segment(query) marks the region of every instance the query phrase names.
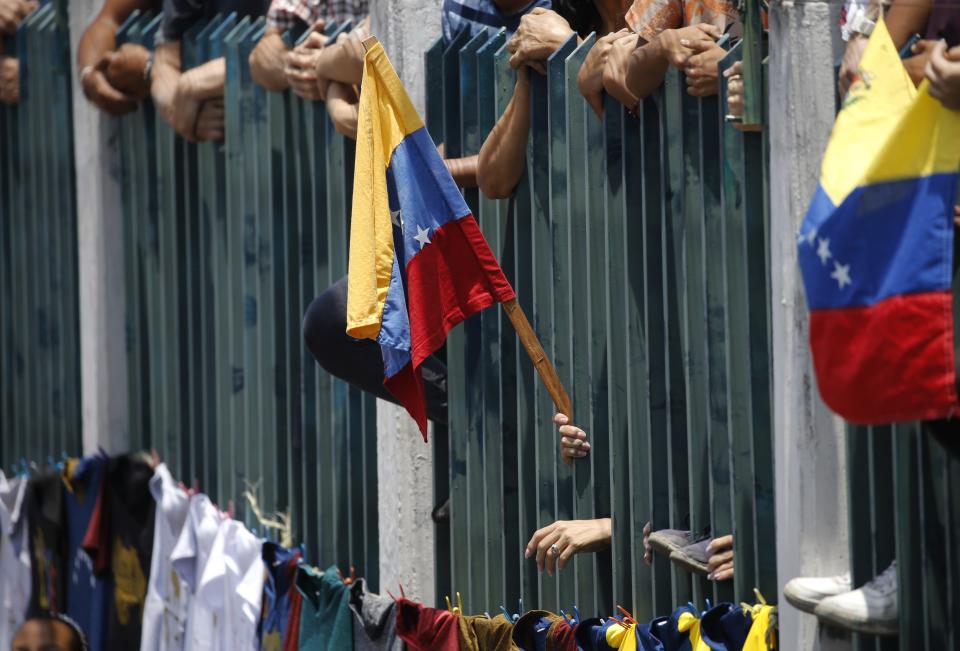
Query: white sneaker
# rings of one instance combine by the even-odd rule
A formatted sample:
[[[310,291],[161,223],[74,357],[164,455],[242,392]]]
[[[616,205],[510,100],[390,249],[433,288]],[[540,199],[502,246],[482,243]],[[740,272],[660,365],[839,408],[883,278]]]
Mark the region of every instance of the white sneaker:
[[[796,608],[804,612],[813,613],[815,608],[823,599],[848,592],[853,589],[850,572],[832,577],[799,577],[791,579],[784,587],[784,595],[788,602]]]
[[[815,609],[814,614],[824,623],[853,631],[876,635],[898,635],[899,629],[897,598],[897,577],[896,560],[885,571],[859,589],[824,599]]]

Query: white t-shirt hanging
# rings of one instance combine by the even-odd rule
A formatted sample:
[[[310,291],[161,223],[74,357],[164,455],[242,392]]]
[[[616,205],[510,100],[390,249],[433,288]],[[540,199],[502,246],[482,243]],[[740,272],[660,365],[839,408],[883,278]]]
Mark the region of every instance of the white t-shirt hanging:
[[[165,464],[161,464],[156,467],[150,482],[150,491],[156,503],[153,548],[150,575],[144,610],[140,651],[183,651],[190,596],[190,589],[180,579],[172,564],[172,553],[184,528],[191,499],[176,483]]]
[[[215,627],[214,616],[203,600],[196,598],[197,587],[210,557],[217,534],[223,522],[218,510],[206,495],[198,494],[191,498],[187,518],[171,556],[171,564],[181,580],[181,588],[187,587],[193,595],[189,605],[184,646],[185,651],[207,651],[215,648]]]
[[[264,580],[264,568],[262,558],[262,542],[246,529],[243,524],[234,520],[227,520],[220,528],[210,558],[205,568],[196,595],[196,601],[202,601],[214,613],[216,645],[216,651],[257,651],[257,626],[259,621]]]
[[[12,638],[23,621],[29,600],[31,583],[31,569],[27,535],[29,531],[25,501],[27,482],[26,478],[16,477],[9,479],[0,470],[0,649],[10,649],[12,645]]]

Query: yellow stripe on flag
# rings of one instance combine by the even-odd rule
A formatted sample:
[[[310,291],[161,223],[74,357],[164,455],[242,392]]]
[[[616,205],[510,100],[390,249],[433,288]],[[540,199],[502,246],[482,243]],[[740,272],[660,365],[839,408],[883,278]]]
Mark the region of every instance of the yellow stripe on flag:
[[[350,243],[347,312],[347,334],[356,338],[376,339],[379,332],[394,260],[393,233],[387,193],[386,170],[394,149],[409,134],[424,126],[381,45],[377,42],[366,52],[361,94],[359,103]]]
[[[835,206],[839,205],[849,193],[864,182],[866,171],[884,148],[889,138],[916,95],[916,90],[904,67],[882,17],[878,22],[862,56],[858,70],[860,79],[852,85],[844,101],[844,106],[836,119],[822,164],[820,184]]]

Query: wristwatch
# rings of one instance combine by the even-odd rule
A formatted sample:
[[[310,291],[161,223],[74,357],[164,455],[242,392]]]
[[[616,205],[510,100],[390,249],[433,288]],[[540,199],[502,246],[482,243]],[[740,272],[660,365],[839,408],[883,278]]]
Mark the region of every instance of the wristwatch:
[[[867,18],[865,14],[861,12],[857,12],[851,19],[847,26],[848,31],[853,34],[857,33],[869,37],[876,26],[875,22]]]

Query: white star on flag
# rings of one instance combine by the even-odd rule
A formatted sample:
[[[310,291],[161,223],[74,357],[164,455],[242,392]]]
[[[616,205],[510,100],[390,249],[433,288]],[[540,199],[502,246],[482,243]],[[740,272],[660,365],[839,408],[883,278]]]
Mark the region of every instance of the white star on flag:
[[[400,210],[391,211],[391,220],[394,225],[398,227],[402,228],[403,226],[402,214]]]
[[[825,239],[821,238],[819,241],[819,246],[817,251],[817,255],[820,259],[822,264],[825,265],[827,264],[827,260],[832,257],[829,246],[829,239]]]
[[[429,228],[423,230],[418,224],[417,229],[417,235],[413,238],[420,243],[420,250],[422,250],[426,244],[432,243],[429,237]]]
[[[815,228],[809,231],[806,237],[808,243],[812,245],[816,239],[817,231]]]
[[[831,274],[831,278],[835,279],[838,283],[839,289],[843,290],[844,286],[852,283],[850,276],[850,265],[842,265],[838,262],[834,262],[834,270]]]

